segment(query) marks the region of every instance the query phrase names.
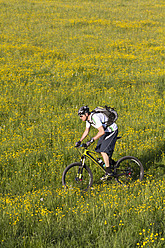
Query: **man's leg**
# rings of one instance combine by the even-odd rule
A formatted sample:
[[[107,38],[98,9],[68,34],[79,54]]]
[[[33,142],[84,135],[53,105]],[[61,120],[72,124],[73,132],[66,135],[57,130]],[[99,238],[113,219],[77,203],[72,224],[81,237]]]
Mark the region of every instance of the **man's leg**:
[[[109,164],[109,157],[107,153],[101,152],[101,154],[105,163],[106,167],[107,167],[111,166]]]
[[[107,153],[101,152],[101,154],[105,163],[106,169],[107,174],[108,173],[112,173],[111,168],[109,162],[109,157]]]

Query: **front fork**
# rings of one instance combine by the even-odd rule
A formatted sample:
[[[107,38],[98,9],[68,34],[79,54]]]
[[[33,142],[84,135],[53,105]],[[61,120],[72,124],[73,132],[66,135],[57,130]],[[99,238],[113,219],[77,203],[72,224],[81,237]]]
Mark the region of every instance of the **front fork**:
[[[82,156],[81,159],[81,167],[79,167],[76,179],[78,180],[76,181],[80,180],[78,181],[82,181],[83,177],[83,168],[85,164],[85,156]]]

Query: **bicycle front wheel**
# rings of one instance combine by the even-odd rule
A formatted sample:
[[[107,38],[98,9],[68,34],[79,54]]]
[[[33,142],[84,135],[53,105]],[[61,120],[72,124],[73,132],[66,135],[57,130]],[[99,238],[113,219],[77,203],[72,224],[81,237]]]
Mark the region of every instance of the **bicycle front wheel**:
[[[62,177],[62,183],[66,188],[73,189],[78,189],[82,190],[87,191],[90,186],[91,188],[91,186],[93,182],[93,176],[91,171],[89,167],[85,165],[82,167],[81,163],[80,163],[76,162],[78,163],[73,163],[67,166],[64,171]]]
[[[142,163],[135,157],[129,156],[125,156],[118,160],[115,166],[114,171],[116,179],[117,182],[121,184],[127,185],[131,183],[132,182],[137,181],[139,180],[140,182],[143,178],[144,174],[144,169]]]

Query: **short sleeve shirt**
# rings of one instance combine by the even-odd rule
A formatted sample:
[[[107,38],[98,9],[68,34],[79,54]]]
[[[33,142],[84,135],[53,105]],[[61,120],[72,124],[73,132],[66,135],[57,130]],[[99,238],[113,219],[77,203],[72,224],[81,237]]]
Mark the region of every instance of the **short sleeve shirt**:
[[[98,129],[99,127],[103,126],[103,127],[106,133],[107,132],[111,132],[117,130],[118,128],[116,123],[114,123],[106,128],[106,124],[105,123],[108,119],[104,114],[100,113],[94,113],[96,114],[91,114],[90,116],[90,120],[88,121],[86,121],[86,127],[89,128],[90,128],[92,124],[93,127]]]

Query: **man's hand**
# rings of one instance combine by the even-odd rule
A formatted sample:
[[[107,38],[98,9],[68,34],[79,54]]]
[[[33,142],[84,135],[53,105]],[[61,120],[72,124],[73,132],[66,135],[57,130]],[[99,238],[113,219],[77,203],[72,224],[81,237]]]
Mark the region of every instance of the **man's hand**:
[[[77,141],[79,142],[76,142],[75,147],[79,147],[81,145],[81,141]]]
[[[94,138],[91,139],[91,140],[86,143],[87,147],[91,145],[94,141]]]

